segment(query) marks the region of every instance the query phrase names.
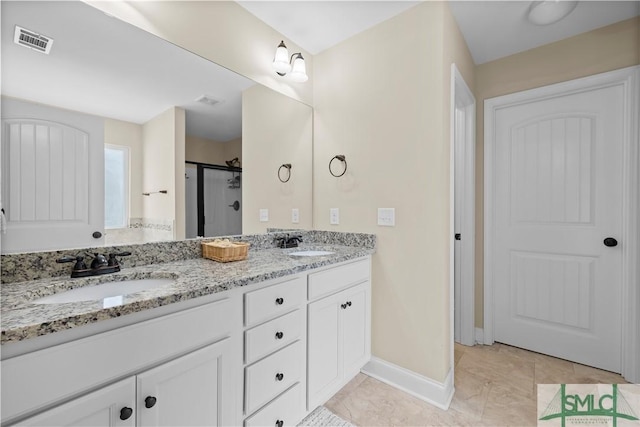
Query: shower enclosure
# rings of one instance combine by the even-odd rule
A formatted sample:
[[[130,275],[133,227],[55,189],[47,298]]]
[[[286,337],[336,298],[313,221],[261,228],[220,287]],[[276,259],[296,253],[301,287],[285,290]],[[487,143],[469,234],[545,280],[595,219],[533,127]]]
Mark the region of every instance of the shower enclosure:
[[[185,196],[186,238],[203,237],[209,237],[242,234],[242,208],[241,204],[242,196],[242,168],[231,166],[226,167],[192,162],[187,162],[185,170],[186,191]]]

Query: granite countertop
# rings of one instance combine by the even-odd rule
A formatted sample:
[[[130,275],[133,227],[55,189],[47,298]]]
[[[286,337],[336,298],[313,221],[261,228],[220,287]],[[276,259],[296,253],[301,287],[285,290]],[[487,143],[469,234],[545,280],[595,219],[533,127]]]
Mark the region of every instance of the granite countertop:
[[[1,344],[11,343],[145,310],[220,292],[369,255],[373,253],[375,249],[336,245],[321,245],[313,244],[290,249],[274,249],[250,250],[247,260],[225,263],[220,263],[202,258],[125,268],[121,272],[100,276],[73,279],[60,277],[22,282],[3,284],[1,290]],[[172,284],[123,296],[123,304],[104,309],[102,300],[54,304],[33,304],[34,300],[66,290],[100,283],[144,278],[171,278],[176,281]],[[302,250],[325,250],[335,252],[331,255],[307,257],[295,257],[287,254]]]

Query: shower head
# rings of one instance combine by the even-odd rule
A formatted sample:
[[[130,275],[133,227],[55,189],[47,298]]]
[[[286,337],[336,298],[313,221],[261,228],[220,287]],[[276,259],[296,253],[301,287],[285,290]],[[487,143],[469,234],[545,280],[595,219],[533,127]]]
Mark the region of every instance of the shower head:
[[[238,157],[236,157],[230,160],[225,161],[225,162],[229,168],[230,167],[238,166],[240,162],[239,161]]]

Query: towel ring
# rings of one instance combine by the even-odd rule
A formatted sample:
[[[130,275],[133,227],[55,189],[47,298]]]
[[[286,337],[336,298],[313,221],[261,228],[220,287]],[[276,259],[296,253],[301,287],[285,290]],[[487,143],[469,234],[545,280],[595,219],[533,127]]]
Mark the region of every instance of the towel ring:
[[[344,175],[346,173],[348,165],[347,166],[346,157],[343,155],[336,155],[330,160],[329,165],[329,171],[332,176],[336,177],[340,177]],[[344,163],[344,170],[339,174],[334,174],[331,168],[332,164],[332,162],[337,159]]]
[[[278,179],[283,183],[285,183],[289,181],[291,176],[291,171],[292,165],[290,164],[283,164],[279,167],[278,171],[277,176],[278,174]],[[284,167],[287,171],[287,175],[285,180],[281,176],[281,171]]]

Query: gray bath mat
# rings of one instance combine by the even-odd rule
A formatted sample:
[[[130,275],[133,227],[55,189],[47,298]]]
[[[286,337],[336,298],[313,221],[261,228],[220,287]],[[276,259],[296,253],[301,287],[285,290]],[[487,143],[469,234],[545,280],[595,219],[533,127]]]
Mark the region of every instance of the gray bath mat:
[[[297,425],[299,426],[310,427],[354,427],[352,424],[339,417],[323,406],[319,406]]]

